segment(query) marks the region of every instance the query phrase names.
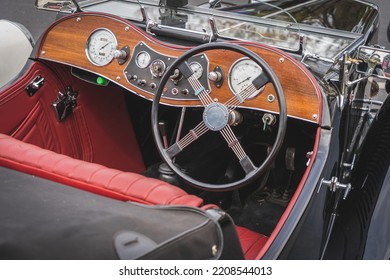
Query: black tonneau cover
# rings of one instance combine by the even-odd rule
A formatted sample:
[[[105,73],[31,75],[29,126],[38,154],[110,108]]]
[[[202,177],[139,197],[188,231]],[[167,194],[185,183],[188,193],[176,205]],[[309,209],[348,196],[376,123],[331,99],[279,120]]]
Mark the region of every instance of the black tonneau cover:
[[[118,201],[8,169],[0,167],[0,259],[160,259],[186,259],[243,258],[237,235],[229,218],[222,213],[214,210],[208,213],[199,209],[187,207],[173,207],[169,206],[153,207]],[[224,232],[229,235],[229,242],[224,243]],[[215,217],[222,217],[222,228]]]

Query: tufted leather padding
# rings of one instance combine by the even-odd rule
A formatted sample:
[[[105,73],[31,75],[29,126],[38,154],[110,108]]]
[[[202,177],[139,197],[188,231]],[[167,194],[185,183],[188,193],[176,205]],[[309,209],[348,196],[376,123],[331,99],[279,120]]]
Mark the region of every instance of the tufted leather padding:
[[[91,192],[117,199],[125,201],[131,201],[151,205],[159,204],[168,205],[182,205],[198,207],[203,204],[203,200],[196,196],[190,195],[181,189],[177,187],[156,179],[146,177],[136,173],[125,172],[100,165],[79,160],[38,147],[21,141],[0,133],[0,165],[68,185]]]
[[[248,260],[252,260],[257,258],[257,256],[267,241],[268,237],[259,233],[250,230],[246,228],[240,226],[236,226],[237,233],[239,237],[242,249],[246,259]]]

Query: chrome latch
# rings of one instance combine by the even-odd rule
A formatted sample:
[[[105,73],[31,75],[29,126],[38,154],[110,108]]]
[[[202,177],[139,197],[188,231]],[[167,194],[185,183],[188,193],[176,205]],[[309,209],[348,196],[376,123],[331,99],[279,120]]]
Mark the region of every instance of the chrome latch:
[[[73,91],[71,86],[67,86],[66,89],[66,93],[59,92],[58,95],[57,100],[56,100],[52,103],[57,119],[61,122],[67,118],[73,111],[73,110],[77,105],[77,99],[78,93],[77,91]]]
[[[31,81],[29,85],[26,86],[26,91],[27,93],[30,97],[34,95],[44,84],[44,78],[40,75],[38,75]]]
[[[323,185],[329,188],[331,192],[335,192],[340,189],[344,191],[343,198],[345,200],[350,192],[352,188],[350,183],[344,184],[339,182],[337,177],[332,177],[331,180],[326,180],[322,179],[318,189],[317,193],[319,193]]]

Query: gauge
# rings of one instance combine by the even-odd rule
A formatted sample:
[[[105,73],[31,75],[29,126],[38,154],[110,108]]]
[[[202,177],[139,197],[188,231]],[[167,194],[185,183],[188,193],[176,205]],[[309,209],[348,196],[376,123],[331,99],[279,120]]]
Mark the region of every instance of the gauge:
[[[156,59],[151,63],[150,68],[151,73],[154,77],[159,78],[162,76],[165,71],[166,67],[165,62],[160,59]]]
[[[200,63],[196,62],[191,62],[189,65],[191,69],[194,74],[196,79],[200,79],[203,73],[203,68]]]
[[[229,85],[234,94],[238,94],[252,84],[252,81],[257,77],[263,72],[261,67],[252,60],[248,58],[244,58],[236,61],[232,66],[229,72]],[[250,95],[249,99],[254,97],[263,89],[261,89],[251,96]]]
[[[87,56],[91,63],[97,66],[104,66],[108,64],[113,60],[114,56],[114,52],[117,50],[118,46],[116,38],[112,32],[106,29],[98,29],[93,32],[89,37],[87,42],[86,51]]]
[[[150,57],[149,53],[145,52],[146,51],[142,51],[138,53],[136,59],[136,63],[139,68],[147,68],[145,67],[149,66],[151,58]]]

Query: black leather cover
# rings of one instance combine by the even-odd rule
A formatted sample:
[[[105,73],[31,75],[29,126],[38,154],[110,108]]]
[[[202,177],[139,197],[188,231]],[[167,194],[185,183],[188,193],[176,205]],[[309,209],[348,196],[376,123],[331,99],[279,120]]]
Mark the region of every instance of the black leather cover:
[[[237,255],[231,254],[232,248],[229,248],[230,254],[223,254],[223,232],[216,218],[197,208],[161,206],[153,207],[118,201],[86,192],[29,175],[0,167],[0,259],[116,259],[120,258],[131,259],[212,259],[225,255],[229,258],[240,257],[240,248],[236,248]],[[238,244],[238,238],[230,243]],[[226,218],[222,224],[225,228]]]

